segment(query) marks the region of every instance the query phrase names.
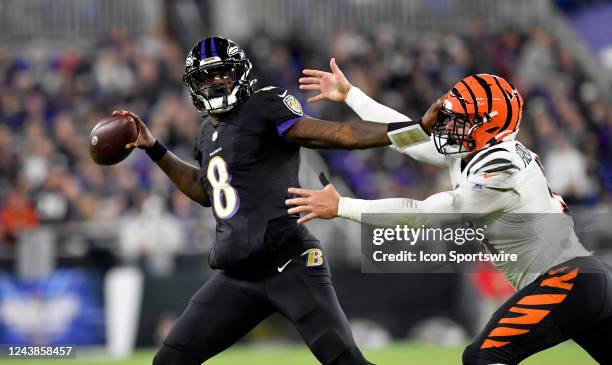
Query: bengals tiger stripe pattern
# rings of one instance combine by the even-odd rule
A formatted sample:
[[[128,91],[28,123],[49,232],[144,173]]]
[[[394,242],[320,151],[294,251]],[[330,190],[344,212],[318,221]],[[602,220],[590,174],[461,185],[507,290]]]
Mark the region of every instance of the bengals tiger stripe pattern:
[[[612,336],[612,274],[607,266],[592,255],[571,259],[549,269],[528,285],[522,288],[497,310],[479,336],[465,349],[462,359],[464,365],[488,365],[495,364],[516,365],[526,358],[569,339],[573,340],[587,351],[597,363],[612,364],[612,352],[609,347]]]
[[[470,121],[475,128],[470,129],[468,139],[474,141],[474,145],[470,150],[477,151],[490,146],[504,140],[511,140],[518,131],[522,114],[523,100],[520,94],[512,84],[500,77],[489,74],[476,74],[464,78],[454,85],[445,101],[442,111],[447,114],[459,116]]]
[[[555,270],[548,273],[550,276],[542,280],[540,284],[540,288],[553,288],[566,290],[568,293],[544,293],[527,295],[518,300],[508,311],[509,313],[498,321],[499,326],[490,331],[489,335],[483,342],[480,348],[485,349],[495,347],[502,347],[509,344],[516,337],[530,332],[530,327],[538,324],[549,314],[554,310],[554,306],[560,304],[564,301],[574,285],[571,281],[577,277],[579,269],[576,268],[569,272],[558,276],[559,270]]]

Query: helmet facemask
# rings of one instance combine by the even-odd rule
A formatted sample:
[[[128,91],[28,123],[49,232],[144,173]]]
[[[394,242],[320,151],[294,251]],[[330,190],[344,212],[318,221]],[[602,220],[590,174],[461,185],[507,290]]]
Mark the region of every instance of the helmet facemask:
[[[245,92],[244,89],[250,88],[247,75],[250,71],[250,62],[246,68],[243,63],[237,62],[227,62],[201,66],[187,73],[183,78],[184,83],[188,86],[194,104],[198,110],[213,113],[221,113],[229,111],[238,102]]]
[[[475,142],[472,133],[476,128],[482,124],[479,119],[472,116],[468,116],[454,113],[442,108],[438,114],[438,120],[432,132],[432,136],[436,147],[439,153],[447,155],[454,155],[461,157],[472,151],[475,146]]]

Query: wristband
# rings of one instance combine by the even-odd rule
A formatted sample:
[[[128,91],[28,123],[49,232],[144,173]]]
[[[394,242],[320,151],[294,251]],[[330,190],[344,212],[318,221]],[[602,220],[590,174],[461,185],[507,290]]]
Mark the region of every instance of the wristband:
[[[156,139],[156,141],[153,146],[150,147],[145,149],[146,154],[150,157],[152,161],[156,162],[156,163],[163,158],[167,151],[167,148],[162,144],[158,141]]]
[[[387,129],[387,134],[391,142],[398,148],[403,148],[429,141],[431,136],[422,128],[421,119],[417,121],[390,123]]]

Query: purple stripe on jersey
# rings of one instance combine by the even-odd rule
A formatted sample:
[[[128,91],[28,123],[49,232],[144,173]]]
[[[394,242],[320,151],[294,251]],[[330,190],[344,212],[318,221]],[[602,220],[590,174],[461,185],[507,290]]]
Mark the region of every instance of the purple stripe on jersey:
[[[277,126],[277,131],[279,135],[280,136],[284,136],[285,132],[292,126],[304,117],[302,116],[298,116],[300,117],[293,118],[285,121],[278,125]]]

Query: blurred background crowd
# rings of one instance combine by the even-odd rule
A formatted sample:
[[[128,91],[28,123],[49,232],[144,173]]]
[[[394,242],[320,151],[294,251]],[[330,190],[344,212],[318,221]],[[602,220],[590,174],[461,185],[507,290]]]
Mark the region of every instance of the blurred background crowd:
[[[611,137],[611,109],[604,99],[597,94],[595,86],[577,66],[572,54],[542,29],[536,28],[518,31],[509,27],[493,33],[483,32],[477,21],[462,33],[441,31],[424,34],[418,42],[403,42],[392,28],[383,26],[368,34],[345,31],[335,36],[330,50],[317,54],[309,62],[325,69],[326,64],[314,62],[335,56],[346,71],[349,79],[378,101],[402,112],[413,119],[418,119],[431,103],[466,75],[477,73],[492,73],[511,80],[528,102],[524,110],[519,138],[526,146],[542,156],[550,186],[569,202],[587,204],[609,200],[612,192]],[[378,149],[359,154],[347,152],[332,152],[324,155],[334,171],[349,181],[351,189],[359,196],[370,198],[405,196],[423,198],[433,193],[448,189],[449,185],[446,174],[400,155],[389,149]],[[314,114],[335,120],[345,120],[355,116],[333,105],[322,105]],[[296,73],[307,59],[300,52],[301,46],[297,51]],[[275,82],[288,83],[292,80],[287,72],[281,73],[278,68],[276,73],[286,77]],[[286,54],[285,45],[280,43],[277,52]]]
[[[201,214],[141,152],[134,153],[127,161],[112,167],[94,165],[88,154],[89,132],[97,122],[117,109],[130,109],[141,115],[156,136],[180,156],[191,161],[194,139],[201,119],[188,100],[182,81],[185,52],[174,39],[160,30],[135,39],[118,30],[91,49],[67,49],[59,53],[45,48],[20,54],[6,47],[0,48],[0,213],[2,242],[12,244],[22,230],[41,224],[118,217],[140,208],[150,196],[157,196],[159,208],[180,219]],[[596,86],[577,65],[574,56],[541,28],[532,28],[522,31],[508,27],[493,33],[483,31],[476,20],[462,33],[439,31],[424,34],[417,42],[404,40],[392,27],[381,26],[366,34],[347,29],[335,34],[329,47],[311,43],[295,34],[287,37],[259,33],[242,43],[253,62],[259,87],[274,85],[289,88],[305,102],[306,96],[297,90],[297,79],[304,67],[328,70],[329,57],[335,57],[351,82],[379,101],[415,119],[420,117],[432,101],[465,75],[480,72],[497,74],[512,81],[526,99],[519,140],[542,156],[550,186],[570,203],[591,204],[610,201],[612,190],[612,115],[610,106],[597,91]],[[343,178],[358,197],[369,198],[400,196],[422,198],[448,187],[446,172],[416,162],[389,149],[374,149],[360,152],[328,151],[322,153],[333,173]],[[342,105],[324,102],[304,107],[312,116],[339,121],[354,119],[355,115]]]
[[[181,156],[189,158],[199,121],[198,116],[184,96],[184,89],[180,81],[184,67],[184,52],[169,38],[162,36],[149,36],[137,41],[118,32],[90,51],[71,49],[53,55],[46,50],[24,54],[18,54],[5,47],[0,52],[0,99],[2,180],[0,184],[2,203],[3,241],[12,243],[22,230],[40,224],[84,220],[107,219],[123,215],[133,208],[139,208],[147,197],[156,192],[169,203],[169,210],[178,217],[193,215],[192,206],[171,188],[171,184],[145,155],[136,152],[127,162],[111,167],[96,166],[89,156],[89,133],[95,124],[116,109],[130,109],[141,115],[149,124],[153,133]]]
[[[211,244],[215,226],[209,210],[201,208],[180,193],[143,152],[137,151],[121,164],[101,168],[89,159],[89,134],[94,125],[115,110],[127,109],[138,113],[147,123],[153,134],[184,160],[193,161],[193,142],[202,118],[193,107],[181,80],[187,50],[199,40],[176,33],[176,25],[150,27],[139,35],[119,27],[108,31],[85,48],[67,44],[59,47],[41,45],[22,47],[0,44],[0,257],[5,270],[13,269],[16,243],[37,227],[52,227],[58,256],[68,260],[89,257],[91,264],[112,266],[118,262],[137,262],[150,251],[148,267],[158,274],[171,274],[176,266],[175,254],[196,265],[205,265],[204,259],[189,260],[203,255]],[[509,22],[491,28],[481,19],[468,19],[460,30],[436,26],[414,35],[383,22],[366,30],[347,24],[320,41],[299,29],[276,33],[263,26],[249,28],[248,37],[237,31],[236,40],[244,47],[253,64],[259,87],[274,85],[287,88],[302,102],[308,115],[340,122],[357,118],[345,105],[323,102],[305,105],[308,95],[299,91],[297,81],[303,68],[328,69],[329,57],[334,57],[351,82],[370,96],[416,120],[435,99],[466,74],[491,73],[507,78],[518,88],[526,101],[518,139],[541,156],[551,188],[573,205],[587,206],[606,205],[612,201],[612,109],[595,71],[586,67],[568,44],[540,24],[517,25]],[[336,181],[344,182],[353,195],[365,198],[402,197],[422,198],[450,187],[447,172],[416,162],[387,148],[360,151],[324,151],[320,152]],[[563,9],[576,12],[584,6],[602,6],[601,2],[559,2]],[[208,9],[223,2],[202,1],[194,9]],[[214,26],[200,25],[207,35],[218,31]],[[299,9],[301,1],[289,2]],[[447,2],[436,1],[439,7]]]

